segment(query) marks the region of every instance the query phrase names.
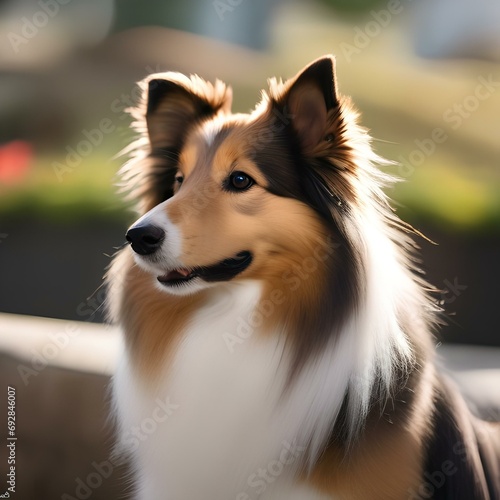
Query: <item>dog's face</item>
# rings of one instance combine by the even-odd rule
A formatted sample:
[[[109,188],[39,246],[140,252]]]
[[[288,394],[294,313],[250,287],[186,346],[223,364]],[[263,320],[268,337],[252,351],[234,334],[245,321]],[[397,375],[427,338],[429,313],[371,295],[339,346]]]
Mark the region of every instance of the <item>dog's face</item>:
[[[177,74],[156,75],[148,80],[145,113],[149,146],[148,157],[149,169],[142,173],[144,214],[129,230],[127,236],[140,266],[152,274],[161,289],[176,294],[189,294],[217,283],[232,280],[278,277],[293,266],[301,266],[308,255],[324,260],[331,246],[331,238],[341,239],[338,228],[346,208],[353,198],[349,177],[352,173],[343,159],[342,113],[336,93],[332,58],[324,58],[315,62],[293,79],[283,84],[271,81],[270,93],[251,115],[231,115],[230,110],[230,92],[220,81],[214,86],[195,77],[190,79]]]

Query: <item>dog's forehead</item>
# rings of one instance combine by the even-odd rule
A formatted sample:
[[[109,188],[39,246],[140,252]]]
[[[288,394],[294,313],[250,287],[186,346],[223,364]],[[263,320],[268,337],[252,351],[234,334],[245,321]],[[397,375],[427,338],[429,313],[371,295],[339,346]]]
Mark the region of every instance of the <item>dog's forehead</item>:
[[[218,119],[212,119],[201,124],[198,130],[198,134],[205,143],[207,147],[215,146],[216,147],[228,136],[230,129],[230,125],[226,120]]]
[[[268,115],[232,115],[228,117],[218,117],[201,123],[190,132],[180,157],[180,167],[184,175],[202,182],[209,177],[219,183],[232,170],[242,170],[276,194],[303,200],[299,170],[291,153],[286,134],[282,128],[272,126]]]
[[[247,154],[252,141],[252,131],[245,119],[236,120],[231,118],[218,117],[199,124],[190,132],[181,153],[181,165],[185,175],[190,175],[194,170],[207,172],[210,170],[215,173],[219,171],[225,171],[235,162]]]

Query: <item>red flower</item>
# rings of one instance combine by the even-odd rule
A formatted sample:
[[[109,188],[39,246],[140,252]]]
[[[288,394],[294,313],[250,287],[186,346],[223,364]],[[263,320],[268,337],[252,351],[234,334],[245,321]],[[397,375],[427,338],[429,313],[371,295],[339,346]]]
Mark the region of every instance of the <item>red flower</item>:
[[[33,156],[33,149],[30,143],[20,140],[16,140],[0,146],[0,183],[11,184],[22,181],[26,176],[32,164]]]

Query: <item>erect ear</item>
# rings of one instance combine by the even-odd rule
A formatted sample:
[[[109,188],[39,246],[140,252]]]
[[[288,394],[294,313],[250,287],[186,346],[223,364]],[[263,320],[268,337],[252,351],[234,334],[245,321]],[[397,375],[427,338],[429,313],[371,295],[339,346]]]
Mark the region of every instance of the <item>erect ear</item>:
[[[299,140],[303,152],[309,152],[322,141],[327,133],[327,112],[338,104],[335,76],[335,61],[333,56],[324,56],[309,65],[292,79],[288,80],[281,86],[274,81],[270,81],[270,91],[271,97],[282,109],[285,117],[289,117]]]
[[[167,150],[179,148],[187,131],[195,122],[221,112],[226,113],[230,112],[232,97],[231,89],[217,79],[214,85],[196,76],[187,77],[179,73],[166,73],[153,75],[146,80],[147,89],[145,93],[147,130],[152,150]]]

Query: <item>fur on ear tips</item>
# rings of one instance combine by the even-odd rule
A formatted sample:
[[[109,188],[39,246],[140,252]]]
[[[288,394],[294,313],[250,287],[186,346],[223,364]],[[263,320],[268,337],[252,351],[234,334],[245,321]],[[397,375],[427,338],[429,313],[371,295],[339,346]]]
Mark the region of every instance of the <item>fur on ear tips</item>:
[[[226,112],[230,112],[232,101],[232,90],[223,82],[217,79],[214,84],[206,81],[196,75],[192,75],[188,77],[182,74],[170,72],[162,74],[152,75],[147,81],[147,94],[146,99],[147,105],[146,114],[153,113],[164,100],[181,93],[188,95],[194,100],[199,100],[198,104],[205,105],[215,111],[222,109]]]
[[[145,90],[144,95],[147,130],[152,148],[171,148],[178,145],[189,126],[198,120],[214,115],[220,112],[229,113],[231,109],[232,99],[232,90],[219,80],[212,84],[195,75],[190,77],[177,73],[164,73],[150,76],[145,82]]]
[[[335,78],[335,62],[333,56],[325,56],[313,62],[294,77],[283,84],[277,93],[271,87],[271,94],[275,101],[283,107],[291,118],[292,125],[297,135],[303,150],[307,152],[316,146],[323,138],[326,132],[328,111],[337,105],[338,101]]]

